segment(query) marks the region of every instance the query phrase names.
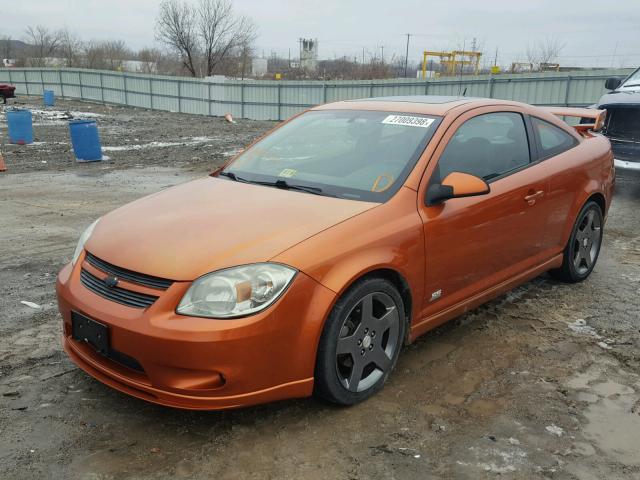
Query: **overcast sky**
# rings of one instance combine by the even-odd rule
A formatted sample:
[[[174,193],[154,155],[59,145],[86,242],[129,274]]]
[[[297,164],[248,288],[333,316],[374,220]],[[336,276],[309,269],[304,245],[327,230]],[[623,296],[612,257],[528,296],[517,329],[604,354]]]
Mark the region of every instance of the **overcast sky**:
[[[492,63],[497,47],[499,63],[506,65],[515,60],[524,60],[527,46],[548,38],[554,38],[565,45],[561,53],[560,64],[611,67],[640,65],[640,0],[444,0],[234,0],[235,10],[253,18],[258,27],[257,53],[268,55],[273,51],[286,56],[290,48],[293,57],[297,56],[299,37],[318,38],[320,58],[346,55],[362,57],[363,47],[367,59],[372,55],[380,55],[383,47],[386,61],[394,54],[404,58],[406,33],[412,33],[410,44],[410,60],[419,61],[422,50],[469,48],[474,38],[485,53],[485,63]],[[154,24],[160,0],[3,0],[0,34],[23,40],[26,26],[42,24],[52,28],[68,27],[84,39],[122,39],[135,49],[154,45]]]

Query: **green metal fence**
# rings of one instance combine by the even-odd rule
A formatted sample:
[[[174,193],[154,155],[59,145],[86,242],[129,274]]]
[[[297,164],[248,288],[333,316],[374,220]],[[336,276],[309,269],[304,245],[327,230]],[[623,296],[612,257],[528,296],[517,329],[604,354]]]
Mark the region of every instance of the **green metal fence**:
[[[604,80],[611,76],[627,76],[631,69],[599,71],[552,72],[533,74],[470,76],[422,80],[396,79],[365,81],[264,81],[219,79],[214,80],[80,69],[15,69],[0,69],[0,83],[13,83],[18,94],[39,95],[46,89],[54,91],[57,96],[98,102],[201,115],[220,116],[228,112],[239,118],[281,120],[313,105],[347,99],[402,95],[460,95],[515,100],[537,105],[584,106],[594,103],[604,92]]]

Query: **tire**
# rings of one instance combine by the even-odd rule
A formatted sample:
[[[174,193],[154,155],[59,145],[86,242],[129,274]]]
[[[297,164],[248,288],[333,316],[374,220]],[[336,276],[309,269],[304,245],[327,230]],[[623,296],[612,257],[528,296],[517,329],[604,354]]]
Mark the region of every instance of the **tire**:
[[[578,283],[588,278],[596,264],[600,251],[602,243],[604,222],[602,210],[596,202],[590,200],[582,208],[575,223],[569,240],[564,250],[562,267],[550,271],[551,276],[568,283]]]
[[[352,405],[367,399],[381,389],[396,364],[403,342],[406,328],[406,319],[402,298],[395,286],[389,280],[373,277],[361,280],[352,286],[338,301],[332,310],[324,326],[319,345],[316,363],[314,393],[318,396],[330,402],[341,405]]]

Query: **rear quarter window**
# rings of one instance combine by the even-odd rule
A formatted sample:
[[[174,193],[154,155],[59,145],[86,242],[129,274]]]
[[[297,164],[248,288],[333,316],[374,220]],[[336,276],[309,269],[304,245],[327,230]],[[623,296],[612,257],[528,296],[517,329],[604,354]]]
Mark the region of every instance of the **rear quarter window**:
[[[572,136],[560,128],[548,122],[536,117],[531,117],[531,122],[537,138],[541,158],[546,158],[557,155],[572,148],[578,144],[577,140]]]

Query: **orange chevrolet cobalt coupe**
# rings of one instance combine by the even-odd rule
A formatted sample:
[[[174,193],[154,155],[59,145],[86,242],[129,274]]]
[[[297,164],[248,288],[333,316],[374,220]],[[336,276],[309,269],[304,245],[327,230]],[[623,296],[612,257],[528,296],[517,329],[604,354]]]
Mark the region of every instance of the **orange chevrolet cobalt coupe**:
[[[602,243],[603,229],[614,186],[613,158],[608,139],[594,132],[602,125],[606,111],[564,108],[545,109],[508,101],[454,97],[415,96],[346,101],[316,107],[281,125],[210,176],[145,197],[101,217],[82,234],[71,263],[58,273],[57,292],[64,323],[64,348],[73,361],[91,376],[118,390],[155,403],[187,409],[224,409],[313,394],[344,406],[358,403],[381,389],[394,367],[404,343],[544,272],[568,282],[580,282],[592,273]],[[581,117],[583,123],[570,128],[559,116]]]

